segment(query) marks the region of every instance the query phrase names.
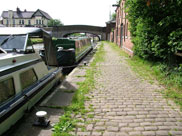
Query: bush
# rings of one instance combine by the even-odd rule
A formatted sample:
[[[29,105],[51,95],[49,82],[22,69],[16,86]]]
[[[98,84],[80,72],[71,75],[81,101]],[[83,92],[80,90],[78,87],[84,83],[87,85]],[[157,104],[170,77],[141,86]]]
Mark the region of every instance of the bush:
[[[178,50],[182,50],[182,41],[181,43],[182,35],[182,11],[181,13],[182,1],[180,0],[127,0],[126,3],[126,10],[128,13],[128,18],[130,22],[130,29],[132,37],[132,40],[134,44],[134,53],[139,56],[145,59],[150,60],[158,61],[159,60],[163,61],[170,62],[174,59],[175,59],[175,54]]]

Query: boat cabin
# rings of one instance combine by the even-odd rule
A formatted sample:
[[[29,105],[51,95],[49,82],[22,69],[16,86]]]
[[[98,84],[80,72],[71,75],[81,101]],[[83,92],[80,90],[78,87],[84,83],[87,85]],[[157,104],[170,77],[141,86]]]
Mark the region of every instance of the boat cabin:
[[[36,38],[40,37],[43,38],[45,48],[48,49],[51,45],[52,40],[50,34],[41,29],[37,28],[11,28],[0,28],[0,125],[0,135],[6,131],[9,128],[18,120],[22,117],[25,111],[28,110],[46,94],[53,86],[59,82],[62,75],[62,70],[58,67],[51,66],[47,62],[47,66],[38,53],[36,53],[31,42],[31,38]],[[49,59],[50,54],[48,50],[46,54],[46,59]]]
[[[5,50],[5,51],[9,53],[9,52],[26,53],[34,53],[35,51],[32,45],[30,38],[35,37],[39,38],[38,37],[46,38],[50,39],[51,37],[50,35],[43,30],[38,28],[0,28],[0,47]]]

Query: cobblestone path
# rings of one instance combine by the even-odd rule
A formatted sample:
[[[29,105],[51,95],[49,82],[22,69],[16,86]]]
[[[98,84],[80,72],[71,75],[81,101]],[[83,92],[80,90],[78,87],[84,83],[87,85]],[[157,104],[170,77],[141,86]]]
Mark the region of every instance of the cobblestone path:
[[[126,58],[118,55],[109,45],[105,45],[104,48],[106,52],[105,61],[99,65],[99,69],[101,73],[97,79],[96,89],[90,92],[89,95],[92,98],[84,104],[87,107],[93,107],[94,111],[89,113],[86,118],[78,117],[88,123],[79,123],[80,127],[77,128],[73,134],[73,135],[84,136],[88,135],[93,136],[182,136],[182,114],[177,106],[172,102],[165,99],[159,91],[163,89],[157,85],[148,83],[135,75],[125,61]],[[86,129],[84,129],[80,126],[86,126]]]

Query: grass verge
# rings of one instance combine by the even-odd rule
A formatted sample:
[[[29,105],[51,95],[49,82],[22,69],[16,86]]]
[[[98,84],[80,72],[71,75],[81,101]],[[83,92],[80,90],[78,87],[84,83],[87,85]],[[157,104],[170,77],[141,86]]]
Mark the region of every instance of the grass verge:
[[[142,79],[147,80],[151,83],[158,82],[158,84],[164,86],[165,90],[160,91],[164,94],[164,95],[166,98],[170,98],[171,99],[181,107],[182,110],[182,72],[181,72],[178,70],[170,70],[167,65],[164,64],[160,62],[150,62],[142,59],[136,56],[135,56],[131,58],[115,44],[114,43],[106,42],[110,44],[113,49],[117,51],[120,55],[126,57],[126,60],[131,67],[133,71],[137,73]]]
[[[72,135],[69,133],[74,130],[79,122],[83,122],[81,120],[74,118],[74,116],[79,114],[83,115],[88,112],[85,108],[84,103],[84,102],[89,99],[84,95],[86,94],[95,87],[95,82],[94,78],[95,76],[98,72],[97,67],[96,68],[97,63],[101,62],[105,59],[103,57],[105,52],[104,51],[103,46],[103,42],[98,49],[98,50],[95,55],[93,62],[90,65],[90,69],[89,67],[86,71],[85,81],[79,83],[79,87],[77,91],[75,93],[70,106],[66,107],[64,107],[64,115],[60,117],[59,122],[54,126],[53,135],[54,136],[68,136]],[[90,108],[90,112],[94,109]]]
[[[32,45],[33,44],[43,43],[43,39],[41,38],[31,38]]]

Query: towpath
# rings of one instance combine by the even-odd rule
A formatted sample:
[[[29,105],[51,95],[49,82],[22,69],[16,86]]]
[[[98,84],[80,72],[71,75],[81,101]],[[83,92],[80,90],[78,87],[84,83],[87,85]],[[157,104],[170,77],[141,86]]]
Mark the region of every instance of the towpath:
[[[151,84],[137,76],[131,69],[129,65],[126,62],[127,57],[121,56],[107,44],[105,44],[104,49],[106,53],[105,56],[105,61],[99,64],[98,65],[98,70],[102,72],[96,80],[96,89],[92,90],[88,95],[92,98],[84,104],[88,109],[91,105],[94,109],[94,112],[89,112],[87,118],[76,117],[83,120],[88,123],[80,123],[78,128],[72,133],[73,135],[84,136],[88,135],[93,136],[169,136],[182,136],[182,114],[179,108],[172,102],[165,99],[160,92],[159,92],[162,88],[156,84]],[[83,129],[83,126],[86,126],[86,129]]]

